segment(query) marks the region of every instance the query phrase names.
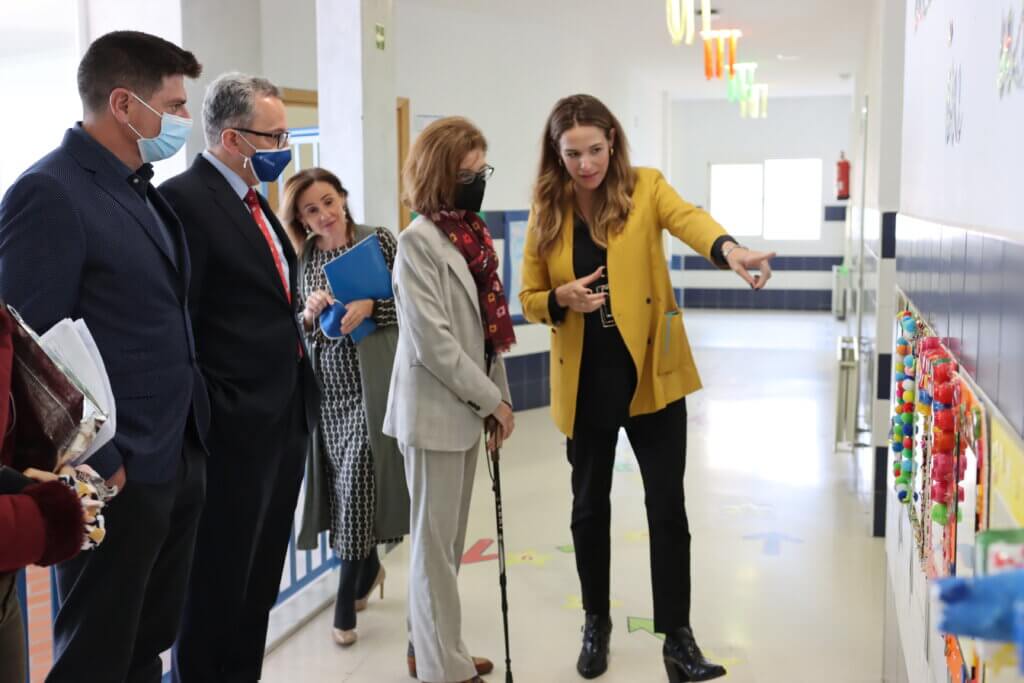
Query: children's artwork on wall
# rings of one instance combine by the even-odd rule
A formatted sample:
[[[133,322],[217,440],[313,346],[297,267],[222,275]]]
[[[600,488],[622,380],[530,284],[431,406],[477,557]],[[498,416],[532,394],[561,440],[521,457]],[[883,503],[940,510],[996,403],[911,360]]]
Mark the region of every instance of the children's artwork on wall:
[[[915,30],[924,22],[927,17],[932,4],[934,0],[915,0],[914,5],[915,9],[914,14],[914,26]]]
[[[964,118],[963,95],[963,71],[961,65],[953,64],[948,71],[945,105],[945,140],[947,145],[955,145],[960,143],[963,130]]]
[[[997,87],[1001,98],[1010,94],[1016,89],[1024,88],[1024,2],[1019,13],[1016,17],[1013,7],[1009,8],[1002,21],[999,50],[1000,56],[998,64]]]
[[[953,575],[959,578],[970,578],[976,574],[976,541],[978,533],[985,530],[985,497],[987,477],[987,442],[986,411],[966,378],[955,376],[953,380],[953,403],[956,407],[956,454],[957,494],[952,502],[956,510],[956,522],[952,529],[948,541],[952,559]],[[946,655],[948,669],[955,683],[979,683],[982,673],[980,653],[976,640],[948,633]]]

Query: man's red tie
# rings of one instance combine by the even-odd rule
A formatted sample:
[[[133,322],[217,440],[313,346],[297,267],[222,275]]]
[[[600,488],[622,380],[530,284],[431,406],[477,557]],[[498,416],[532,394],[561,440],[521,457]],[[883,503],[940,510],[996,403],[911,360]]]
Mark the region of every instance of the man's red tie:
[[[253,218],[266,241],[281,281],[281,283],[289,303],[291,303],[291,294],[285,274],[281,256],[275,244],[269,227],[265,222],[261,207],[255,190],[250,188],[246,194],[244,200]],[[298,355],[300,359],[304,356],[301,341],[298,346]]]
[[[244,200],[249,209],[252,216],[266,241],[281,281],[282,286],[289,302],[291,302],[291,294],[285,274],[280,254],[275,244],[269,227],[266,223],[255,191],[251,187],[244,198]]]

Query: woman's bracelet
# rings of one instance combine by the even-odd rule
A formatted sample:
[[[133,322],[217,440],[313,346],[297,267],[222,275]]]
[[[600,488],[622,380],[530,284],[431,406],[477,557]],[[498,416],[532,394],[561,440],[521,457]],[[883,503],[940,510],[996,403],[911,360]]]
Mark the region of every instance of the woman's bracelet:
[[[737,243],[732,244],[727,246],[722,249],[722,256],[723,260],[727,260],[728,256],[737,248],[746,249],[746,247]]]

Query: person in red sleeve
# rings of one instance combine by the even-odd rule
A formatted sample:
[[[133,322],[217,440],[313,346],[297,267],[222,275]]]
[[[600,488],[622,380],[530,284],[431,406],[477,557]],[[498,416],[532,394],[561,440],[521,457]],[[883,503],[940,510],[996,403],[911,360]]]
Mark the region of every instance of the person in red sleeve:
[[[83,506],[77,495],[54,475],[33,471],[27,476],[0,463],[0,683],[23,683],[26,678],[25,668],[26,654],[22,619],[16,588],[16,571],[30,564],[51,565],[75,556],[83,546],[85,527],[83,523]],[[0,439],[7,434],[10,418],[10,388],[12,369],[12,333],[10,317],[0,315]]]

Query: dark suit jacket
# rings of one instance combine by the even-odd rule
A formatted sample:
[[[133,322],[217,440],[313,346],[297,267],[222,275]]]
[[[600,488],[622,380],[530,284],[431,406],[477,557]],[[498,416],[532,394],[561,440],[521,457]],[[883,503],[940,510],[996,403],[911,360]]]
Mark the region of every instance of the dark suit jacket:
[[[183,221],[192,263],[191,304],[201,367],[208,384],[212,410],[211,451],[216,458],[220,449],[236,450],[250,438],[259,438],[268,426],[282,420],[297,389],[301,392],[310,432],[319,416],[319,391],[307,357],[298,358],[302,336],[294,306],[287,299],[269,247],[245,204],[220,172],[200,154],[188,170],[161,185],[161,191]],[[282,244],[291,274],[291,292],[296,292],[296,257],[285,232],[264,198],[260,197],[263,211]]]
[[[198,437],[203,438],[210,420],[205,388],[197,365],[187,301],[190,269],[181,225],[154,187],[148,196],[164,217],[176,254],[168,253],[168,243],[146,202],[127,182],[132,171],[77,125],[68,131],[59,147],[32,166],[10,188],[0,204],[0,294],[40,334],[65,317],[84,319],[94,337],[109,375],[117,406],[117,433],[113,441],[94,455],[89,463],[103,476],[110,476],[123,463],[129,480],[155,483],[168,481],[177,471],[190,412]]]

